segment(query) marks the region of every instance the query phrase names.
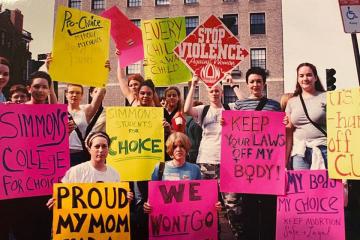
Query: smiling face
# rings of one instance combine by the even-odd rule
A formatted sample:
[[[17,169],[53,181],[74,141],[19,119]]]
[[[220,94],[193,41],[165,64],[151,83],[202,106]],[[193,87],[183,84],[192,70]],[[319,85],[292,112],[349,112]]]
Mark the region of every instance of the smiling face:
[[[3,64],[0,63],[0,91],[5,87],[9,80],[10,75],[9,74],[9,67],[7,65]]]
[[[69,104],[74,104],[79,105],[82,99],[83,95],[83,91],[81,87],[80,86],[70,85],[69,85],[67,89],[66,97]]]
[[[98,136],[93,139],[92,138],[90,149],[89,147],[89,152],[91,157],[91,161],[92,161],[97,164],[101,163],[105,163],[106,158],[108,154],[109,148],[107,140],[103,137],[102,136]]]
[[[45,103],[50,93],[50,88],[47,80],[43,78],[36,78],[32,80],[32,84],[28,88],[28,90],[34,103],[40,103],[38,104]]]
[[[139,96],[140,106],[152,106],[153,94],[154,94],[152,89],[150,87],[146,86],[142,86],[139,91]]]
[[[318,80],[314,75],[314,74],[312,70],[309,66],[303,66],[298,69],[297,78],[298,83],[303,91],[310,92],[308,93],[312,93],[317,90],[315,90],[315,84]]]
[[[22,103],[26,103],[24,102],[28,101],[28,96],[24,92],[18,91],[16,92],[15,92],[11,95],[10,100],[11,102],[19,104]]]
[[[247,86],[249,90],[250,96],[250,98],[260,98],[263,96],[263,92],[265,85],[261,75],[255,74],[250,74],[248,78]]]

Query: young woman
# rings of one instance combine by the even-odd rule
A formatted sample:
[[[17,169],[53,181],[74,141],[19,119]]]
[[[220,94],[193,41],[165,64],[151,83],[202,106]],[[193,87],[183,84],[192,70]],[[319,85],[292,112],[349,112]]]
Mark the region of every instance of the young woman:
[[[185,132],[186,122],[186,121],[183,115],[181,100],[180,91],[177,87],[171,86],[173,87],[168,87],[165,91],[166,104],[164,114],[165,114],[165,118],[171,125],[172,130],[176,132]]]
[[[302,63],[297,68],[297,80],[296,89],[292,98],[290,98],[286,107],[286,113],[289,121],[287,128],[293,131],[293,139],[287,139],[288,143],[292,141],[292,148],[291,153],[293,169],[310,169],[313,165],[312,169],[318,169],[327,167],[326,136],[326,94],[324,89],[322,86],[318,76],[316,67],[310,63]]]
[[[0,57],[0,103],[5,102],[6,102],[6,99],[2,92],[2,90],[7,84],[10,78],[10,64],[7,60],[6,58]]]

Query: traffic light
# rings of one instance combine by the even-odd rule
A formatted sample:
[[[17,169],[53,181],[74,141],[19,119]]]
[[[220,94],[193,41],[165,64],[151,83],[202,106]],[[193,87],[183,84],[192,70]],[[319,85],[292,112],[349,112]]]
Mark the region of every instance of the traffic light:
[[[336,70],[332,68],[330,69],[326,69],[326,79],[327,87],[327,91],[332,91],[336,89],[335,83],[336,81],[336,79],[334,75],[336,74]]]

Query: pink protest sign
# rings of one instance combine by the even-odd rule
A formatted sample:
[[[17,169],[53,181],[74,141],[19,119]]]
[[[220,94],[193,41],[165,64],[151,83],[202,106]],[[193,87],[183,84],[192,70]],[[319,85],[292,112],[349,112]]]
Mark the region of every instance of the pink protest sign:
[[[144,51],[143,47],[142,34],[140,28],[133,23],[115,6],[103,12],[101,16],[107,18],[111,20],[111,35],[116,44],[116,48],[121,51],[120,60],[120,64],[122,68],[141,60],[144,59]]]
[[[220,172],[221,170],[220,188],[222,192],[252,193],[259,194],[269,194],[282,195],[285,191],[285,149],[286,145],[285,126],[283,123],[284,113],[279,112],[261,111],[223,111],[224,124],[222,130],[222,145]]]
[[[195,239],[217,239],[217,213],[215,207],[217,200],[217,184],[216,180],[186,180],[184,181],[153,181],[149,182],[149,202],[153,209],[149,217],[149,239],[172,239],[176,240]]]
[[[44,105],[10,104],[8,105],[0,104],[0,176],[0,200],[4,199],[19,198],[52,194],[53,183],[60,182],[67,169],[69,168],[69,140],[67,130],[67,123],[68,121],[66,105],[59,104],[53,105],[48,104]]]
[[[277,201],[277,207],[276,240],[313,240],[332,239],[341,240],[345,239],[344,207],[343,190],[343,183],[339,180],[329,179],[326,170],[318,170],[314,171],[307,170],[303,171],[289,171],[287,175],[286,196],[278,196]]]
[[[248,52],[245,48],[241,47],[239,41],[216,16],[212,15],[201,24],[180,43],[175,47],[174,52],[192,71],[196,75],[209,87],[211,87],[224,78],[225,74],[233,69],[242,61],[243,61],[248,54]]]

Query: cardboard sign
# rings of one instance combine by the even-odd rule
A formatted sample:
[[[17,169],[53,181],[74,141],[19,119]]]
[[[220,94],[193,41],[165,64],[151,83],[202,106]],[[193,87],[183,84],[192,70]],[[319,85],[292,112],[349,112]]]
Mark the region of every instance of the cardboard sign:
[[[166,18],[154,20],[147,20],[141,21],[141,26],[144,48],[144,52],[145,56],[144,61],[144,71],[147,79],[152,79],[156,86],[167,86],[189,81],[191,78],[191,72],[173,52],[174,47],[182,41],[186,37],[185,18],[183,17],[178,17],[174,18]]]
[[[120,67],[124,68],[129,65],[137,62],[144,59],[144,51],[142,38],[142,34],[140,28],[133,23],[115,6],[112,7],[104,12],[100,15],[111,20],[111,35],[116,44],[116,48],[121,51],[120,58]]]
[[[26,104],[0,104],[0,191],[0,199],[22,198],[35,196],[50,195],[54,183],[60,182],[70,164],[69,157],[69,140],[67,126],[68,119],[66,105],[34,104],[30,105]]]
[[[360,150],[358,140],[360,136],[360,88],[334,91],[327,92],[327,127],[328,167],[330,177],[337,179],[360,179]]]
[[[163,115],[163,108],[151,107],[106,107],[106,128],[111,138],[111,144],[109,150],[109,154],[107,158],[107,163],[116,169],[119,173],[122,180],[127,181],[133,181],[150,180],[151,176],[156,164],[164,160],[164,129],[162,125]]]
[[[209,88],[224,78],[225,74],[229,72],[233,69],[248,55],[248,51],[245,48],[241,47],[238,40],[216,16],[212,15],[200,25],[182,42],[174,49],[175,54],[192,70],[193,74],[197,75]]]
[[[52,53],[53,59],[50,65],[50,73],[53,79],[58,81],[91,86],[104,87],[108,77],[109,70],[105,68],[105,64],[109,57],[110,25],[109,20],[96,15],[73,8],[67,8],[59,5],[55,27],[53,49]]]
[[[345,240],[345,234],[343,187],[342,181],[329,179],[326,170],[308,171],[289,171],[287,175],[287,181],[286,196],[278,196],[277,201],[277,207],[276,240],[305,240],[328,239]]]
[[[76,184],[55,184],[53,197],[56,199],[54,207],[53,218],[53,240],[76,239],[100,240],[117,239],[130,239],[130,223],[129,202],[127,198],[127,193],[129,190],[129,183],[80,183]]]
[[[280,112],[260,111],[224,111],[223,116],[225,124],[222,129],[222,142],[221,161],[220,172],[221,170],[220,188],[222,192],[229,192],[282,195],[285,191],[285,150],[286,144],[285,127],[282,122],[284,118],[284,113]]]
[[[217,213],[215,207],[217,200],[217,184],[216,180],[186,180],[184,181],[153,181],[149,182],[149,202],[152,207],[152,211],[149,217],[149,239],[172,239],[176,240],[195,239],[217,239]]]

